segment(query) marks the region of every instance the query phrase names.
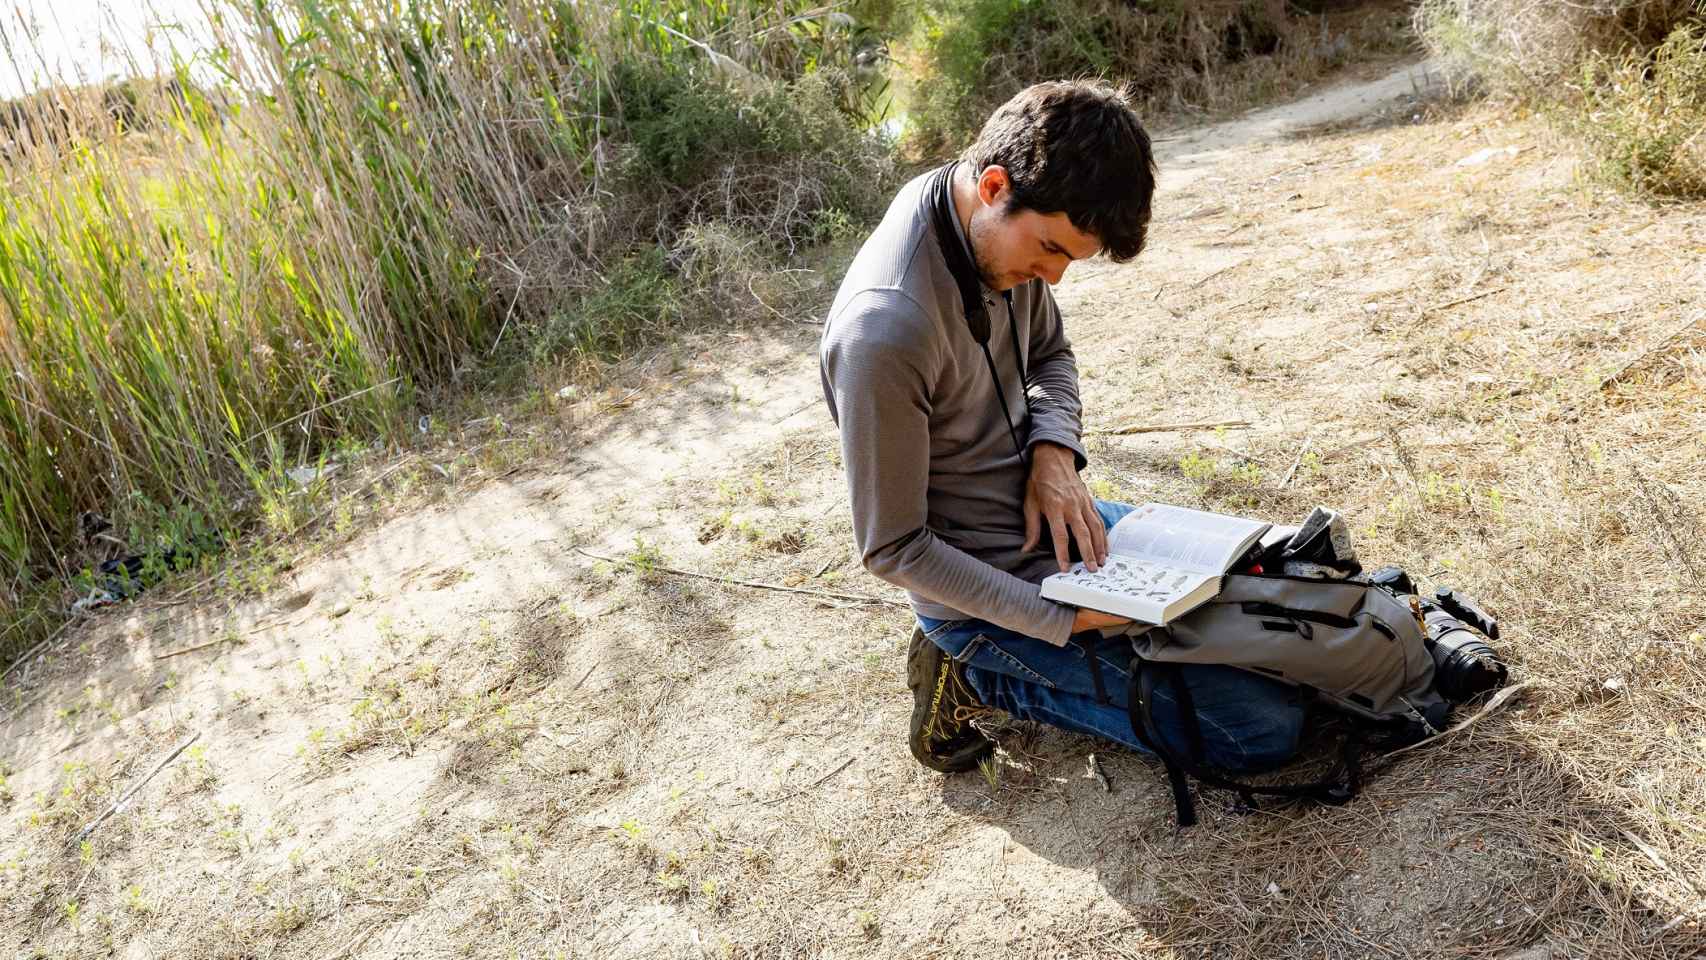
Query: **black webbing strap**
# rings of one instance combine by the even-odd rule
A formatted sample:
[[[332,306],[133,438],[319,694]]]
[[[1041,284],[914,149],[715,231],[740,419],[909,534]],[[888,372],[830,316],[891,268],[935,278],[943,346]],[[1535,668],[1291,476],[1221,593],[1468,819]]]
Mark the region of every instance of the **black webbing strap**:
[[[1020,458],[1025,460],[1025,447],[1021,442],[989,347],[990,321],[982,296],[983,284],[972,254],[968,253],[966,244],[960,242],[952,199],[952,177],[959,163],[955,162],[939,168],[930,184],[933,227],[940,250],[960,294],[968,331],[983,352],[1012,441]],[[1030,389],[1027,366],[1018,339],[1010,289],[1002,292],[1008,315],[1010,336],[1023,391],[1028,396]]]
[[[1204,746],[1193,700],[1178,664],[1158,663],[1134,655],[1128,688],[1128,704],[1134,734],[1161,759],[1168,773],[1181,829],[1197,823],[1188,781],[1191,776],[1204,784],[1236,792],[1245,810],[1254,809],[1256,795],[1311,800],[1331,805],[1341,805],[1353,798],[1361,788],[1361,755],[1364,748],[1363,730],[1353,728],[1341,747],[1341,766],[1326,780],[1301,784],[1256,785],[1220,776],[1203,768]],[[1186,752],[1182,754],[1163,738],[1154,717],[1154,696],[1157,682],[1164,678],[1180,712],[1180,721],[1186,740]]]
[[[1134,656],[1128,687],[1128,702],[1134,733],[1139,741],[1160,757],[1167,772],[1175,804],[1179,828],[1194,826],[1197,821],[1185,766],[1160,734],[1153,715],[1154,670],[1150,661]]]
[[[1090,642],[1080,642],[1080,646],[1084,651],[1096,698],[1099,703],[1106,705],[1111,704],[1106,688],[1100,663],[1095,651]]]

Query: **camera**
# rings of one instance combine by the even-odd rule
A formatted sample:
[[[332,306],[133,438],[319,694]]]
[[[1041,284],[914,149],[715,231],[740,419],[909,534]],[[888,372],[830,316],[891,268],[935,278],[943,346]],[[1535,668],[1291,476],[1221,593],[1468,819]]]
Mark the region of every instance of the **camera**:
[[[1481,637],[1496,639],[1498,632],[1497,622],[1472,603],[1448,590],[1440,590],[1433,601],[1424,600],[1420,603],[1427,632],[1424,642],[1436,665],[1435,684],[1441,695],[1455,703],[1461,703],[1502,686],[1507,679],[1507,668],[1495,652]]]
[[[1502,686],[1507,678],[1507,668],[1495,652],[1482,638],[1498,640],[1499,623],[1474,602],[1449,588],[1437,590],[1432,600],[1421,599],[1411,577],[1400,567],[1386,566],[1369,575],[1368,582],[1385,588],[1400,597],[1413,597],[1420,609],[1425,629],[1424,644],[1436,665],[1435,684],[1440,694],[1453,703],[1461,703]]]

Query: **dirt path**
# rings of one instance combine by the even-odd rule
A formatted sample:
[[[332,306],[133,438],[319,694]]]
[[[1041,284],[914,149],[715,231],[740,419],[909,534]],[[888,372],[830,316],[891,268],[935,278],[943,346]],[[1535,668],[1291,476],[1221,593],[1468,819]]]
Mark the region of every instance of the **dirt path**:
[[[1545,691],[1475,735],[1408,756],[1349,807],[1234,814],[1225,796],[1206,796],[1203,827],[1176,837],[1162,777],[1146,762],[1087,740],[1020,724],[1001,730],[1001,763],[988,774],[943,778],[915,766],[903,746],[909,699],[899,678],[909,616],[900,607],[742,588],[660,573],[660,565],[892,601],[897,592],[861,573],[851,548],[836,438],[819,398],[813,325],[794,324],[698,338],[658,357],[620,410],[589,400],[561,459],[534,462],[379,527],[291,572],[259,602],[109,613],[63,660],[24,671],[0,731],[0,941],[21,956],[221,957],[1374,956],[1687,956],[1700,949],[1703,723],[1684,663],[1706,625],[1706,603],[1686,580],[1654,573],[1614,602],[1607,586],[1692,562],[1706,406],[1700,342],[1677,324],[1700,305],[1702,212],[1638,207],[1587,192],[1537,129],[1482,112],[1440,116],[1416,104],[1426,71],[1407,69],[1160,143],[1164,173],[1151,251],[1136,266],[1084,265],[1057,291],[1081,360],[1088,426],[1245,418],[1249,431],[1090,438],[1098,495],[1192,503],[1285,519],[1327,501],[1356,516],[1367,554],[1483,595],[1509,622],[1511,659]],[[200,738],[82,846],[77,831],[186,737]],[[238,641],[164,660],[157,655],[222,638]],[[634,567],[595,563],[581,551],[634,559]]]

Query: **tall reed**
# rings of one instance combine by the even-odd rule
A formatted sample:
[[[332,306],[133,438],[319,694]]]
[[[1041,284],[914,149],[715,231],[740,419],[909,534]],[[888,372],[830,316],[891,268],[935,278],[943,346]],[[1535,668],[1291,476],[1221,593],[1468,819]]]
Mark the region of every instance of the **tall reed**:
[[[499,339],[556,321],[633,249],[669,239],[669,204],[634,209],[635,185],[615,77],[636,66],[746,102],[762,97],[824,64],[833,22],[804,3],[569,0],[210,0],[205,12],[217,47],[194,63],[175,63],[173,82],[130,86],[126,110],[94,91],[59,87],[14,104],[0,143],[0,347],[8,384],[0,396],[0,632],[0,662],[45,618],[33,600],[88,559],[78,518],[90,511],[113,516],[130,552],[160,550],[175,524],[230,527],[252,503],[280,496],[283,468],[310,457],[336,436],[393,436],[419,391],[458,381]],[[788,141],[801,151],[823,148],[818,136]]]

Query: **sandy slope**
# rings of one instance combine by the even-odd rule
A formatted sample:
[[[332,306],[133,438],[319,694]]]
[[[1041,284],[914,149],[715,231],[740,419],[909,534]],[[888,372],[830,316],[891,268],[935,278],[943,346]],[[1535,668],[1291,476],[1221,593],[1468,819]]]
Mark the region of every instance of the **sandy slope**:
[[[1460,740],[1390,770],[1351,808],[1238,816],[1211,794],[1204,827],[1177,838],[1159,771],[1088,740],[1021,726],[1005,729],[997,775],[942,778],[916,767],[903,746],[909,700],[899,680],[908,615],[896,606],[750,589],[596,564],[581,551],[808,589],[894,599],[852,559],[837,445],[818,393],[814,325],[784,324],[693,339],[644,373],[628,406],[545,425],[566,451],[394,520],[298,567],[262,601],[110,612],[60,660],[26,669],[0,733],[12,799],[0,808],[0,941],[20,955],[160,957],[1237,956],[1588,956],[1641,939],[1650,956],[1683,956],[1701,944],[1685,891],[1618,836],[1660,829],[1643,820],[1609,820],[1584,842],[1626,869],[1609,889],[1556,832],[1606,808],[1590,764],[1545,762],[1564,709],[1513,712],[1503,741]],[[1249,432],[1092,438],[1096,492],[1296,516],[1320,500],[1355,511],[1378,558],[1469,585],[1515,614],[1511,644],[1545,677],[1548,625],[1575,615],[1511,584],[1521,545],[1488,515],[1490,498],[1537,506],[1561,472],[1520,442],[1553,432],[1584,367],[1607,373],[1660,341],[1693,300],[1699,254],[1630,261],[1658,234],[1698,242],[1701,214],[1590,201],[1535,129],[1480,115],[1424,119],[1425,68],[1412,67],[1160,143],[1164,173],[1151,251],[1136,266],[1083,265],[1058,290],[1081,359],[1088,427],[1244,417]],[[1602,436],[1641,437],[1655,482],[1697,490],[1677,459],[1701,438],[1698,390],[1664,406],[1574,414],[1579,446]],[[80,850],[63,841],[175,744],[199,732],[198,742]],[[1659,632],[1679,638],[1706,610],[1658,583],[1641,612],[1668,610]],[[235,632],[244,641],[165,660],[156,656]],[[1682,356],[1664,389],[1700,383],[1698,362]],[[1449,519],[1449,531],[1417,524],[1415,503]],[[1456,163],[1486,146],[1517,148],[1475,166]],[[1587,216],[1625,229],[1589,235]]]

